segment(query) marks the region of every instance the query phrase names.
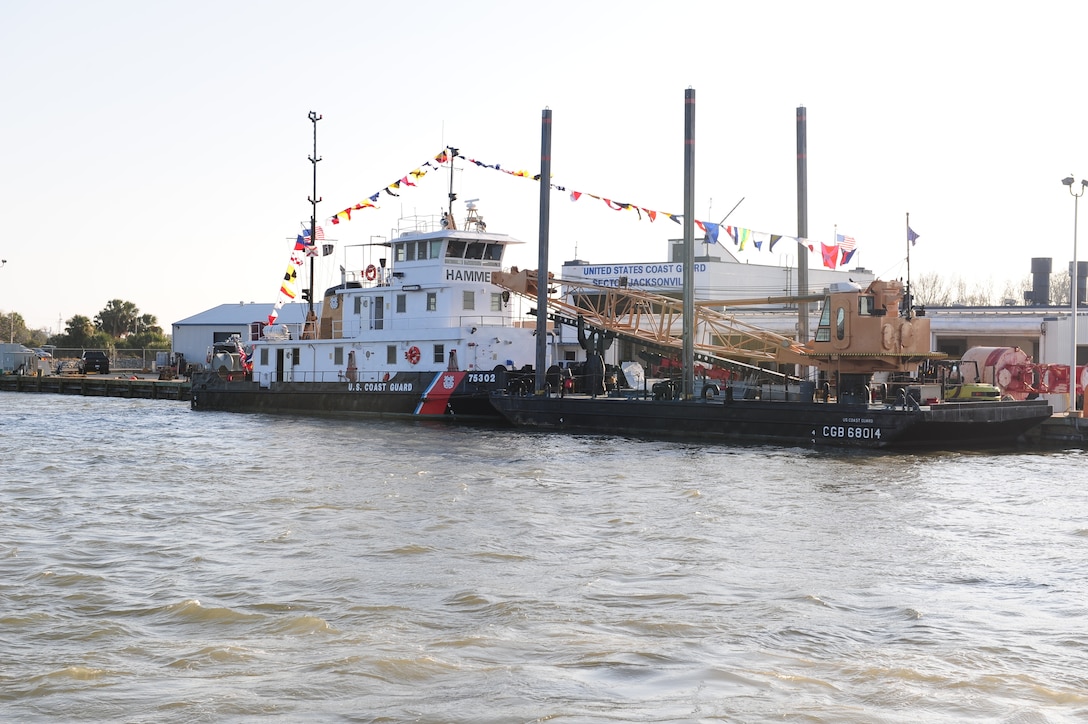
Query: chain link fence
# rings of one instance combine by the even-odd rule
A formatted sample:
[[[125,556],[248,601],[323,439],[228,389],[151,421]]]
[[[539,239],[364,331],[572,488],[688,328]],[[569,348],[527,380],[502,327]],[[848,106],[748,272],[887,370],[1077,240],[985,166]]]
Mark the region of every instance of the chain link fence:
[[[85,352],[103,352],[109,360],[109,373],[153,373],[174,363],[170,349],[118,349],[48,348],[42,351],[52,354],[52,369],[55,374],[82,372],[81,361]]]

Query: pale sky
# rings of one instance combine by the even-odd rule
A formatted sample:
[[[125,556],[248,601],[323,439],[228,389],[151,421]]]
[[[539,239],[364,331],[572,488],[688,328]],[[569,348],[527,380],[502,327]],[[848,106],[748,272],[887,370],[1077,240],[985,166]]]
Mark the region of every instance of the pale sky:
[[[113,297],[133,302],[164,326],[222,303],[254,301],[272,308],[300,222],[310,215],[312,131],[310,110],[324,115],[318,126],[320,221],[396,181],[450,144],[482,162],[539,172],[542,109],[553,113],[552,171],[555,184],[660,211],[683,213],[684,89],[696,91],[695,218],[718,221],[743,197],[728,223],[767,233],[797,234],[795,111],[802,104],[808,115],[809,237],[831,243],[836,229],[857,239],[857,262],[886,279],[906,276],[905,213],[920,238],[911,253],[911,276],[936,271],[1002,287],[1029,275],[1031,257],[1051,256],[1058,272],[1072,259],[1074,202],[1060,180],[1071,173],[1088,179],[1088,2],[928,2],[555,2],[276,2],[4,0],[0,5],[0,159],[0,220],[7,231],[0,243],[0,310],[22,313],[29,327],[56,330],[74,314],[92,317]],[[665,261],[668,239],[682,236],[681,226],[552,192],[550,269],[575,256],[596,263]],[[536,267],[539,189],[532,181],[469,166],[454,179],[461,200],[476,197],[489,229],[527,242],[508,263]],[[445,205],[447,177],[431,171],[418,187],[325,231],[341,247],[387,236],[401,215],[438,213]],[[750,263],[785,263],[784,255],[750,251],[739,256]],[[319,291],[336,277],[340,251],[319,275]],[[1088,236],[1077,256],[1088,261]]]

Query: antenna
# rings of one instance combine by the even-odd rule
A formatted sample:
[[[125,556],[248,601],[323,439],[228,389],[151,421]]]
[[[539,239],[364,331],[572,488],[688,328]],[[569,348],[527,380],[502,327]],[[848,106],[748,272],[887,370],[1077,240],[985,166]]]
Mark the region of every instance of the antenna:
[[[739,206],[745,199],[747,197],[742,197],[732,208],[722,219],[719,223],[720,224],[724,223],[729,217]]]
[[[449,202],[448,213],[450,219],[453,219],[453,202],[456,200],[457,196],[453,189],[454,179],[453,179],[455,167],[454,162],[459,153],[458,149],[447,145],[449,168],[449,185],[448,198]]]
[[[478,212],[476,204],[480,199],[474,198],[465,201],[467,212],[465,226],[466,229],[474,229],[475,231],[482,232],[486,231],[486,224]]]

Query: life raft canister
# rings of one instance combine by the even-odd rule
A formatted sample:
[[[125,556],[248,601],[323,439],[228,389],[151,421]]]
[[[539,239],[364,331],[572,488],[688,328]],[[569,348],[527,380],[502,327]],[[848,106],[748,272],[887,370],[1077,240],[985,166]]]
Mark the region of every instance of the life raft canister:
[[[417,364],[421,358],[421,353],[420,349],[416,346],[411,346],[405,354],[405,358],[413,365]]]

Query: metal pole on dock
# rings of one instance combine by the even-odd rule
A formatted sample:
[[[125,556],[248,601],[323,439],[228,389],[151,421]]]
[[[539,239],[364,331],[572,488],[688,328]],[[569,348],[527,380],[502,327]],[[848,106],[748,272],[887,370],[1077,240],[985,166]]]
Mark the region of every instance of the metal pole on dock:
[[[796,110],[797,185],[797,232],[798,238],[797,251],[798,255],[797,274],[798,285],[797,294],[802,297],[808,295],[808,249],[806,245],[808,236],[807,191],[807,118],[805,106],[799,106]],[[804,344],[809,338],[808,304],[801,300],[798,304],[798,342]]]
[[[695,313],[694,296],[694,158],[695,132],[695,90],[689,87],[685,92],[684,146],[683,259],[682,283],[683,287],[683,308],[682,359],[683,382],[682,392],[684,399],[694,398],[694,317]]]
[[[537,287],[536,349],[535,372],[535,390],[539,393],[546,388],[546,361],[547,343],[548,277],[550,200],[552,111],[546,107],[542,113],[541,144],[541,165],[539,223]]]

